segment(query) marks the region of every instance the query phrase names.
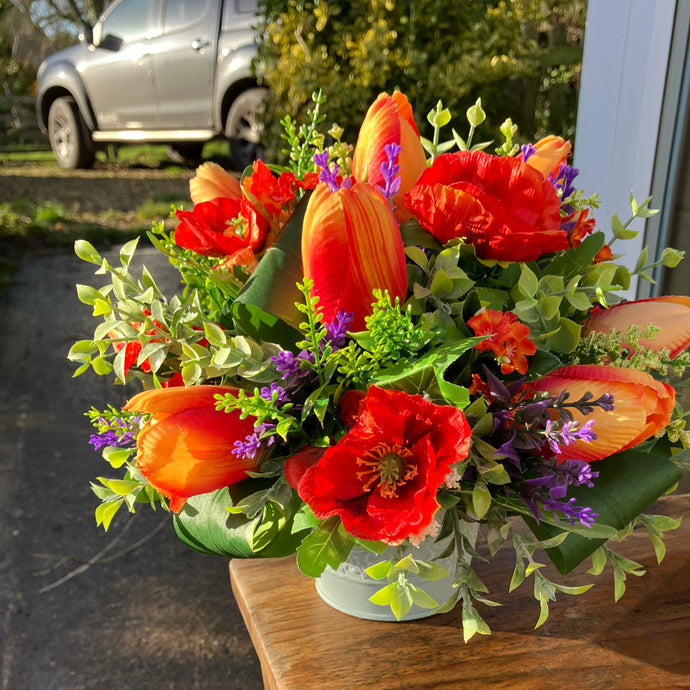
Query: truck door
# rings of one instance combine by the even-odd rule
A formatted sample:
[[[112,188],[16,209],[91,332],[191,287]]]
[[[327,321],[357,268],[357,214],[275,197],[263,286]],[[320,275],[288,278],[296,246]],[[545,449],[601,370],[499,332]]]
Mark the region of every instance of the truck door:
[[[154,71],[159,109],[159,123],[162,128],[191,129],[197,128],[206,129],[212,127],[212,102],[214,71],[220,22],[221,0],[163,0],[163,33],[155,40]]]
[[[159,0],[122,0],[112,4],[94,28],[94,44],[90,58],[82,66],[82,76],[101,130],[143,129],[155,127],[157,118],[150,49],[151,38],[158,29],[158,14]]]

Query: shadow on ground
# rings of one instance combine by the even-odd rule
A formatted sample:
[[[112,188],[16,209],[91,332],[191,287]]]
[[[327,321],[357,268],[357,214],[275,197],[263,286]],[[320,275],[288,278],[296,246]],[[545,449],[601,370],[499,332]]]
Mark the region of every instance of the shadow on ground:
[[[99,409],[124,402],[127,391],[113,387],[112,379],[89,373],[72,380],[74,365],[65,358],[73,341],[90,337],[97,322],[76,296],[74,283],[98,284],[92,267],[69,253],[24,258],[10,288],[0,294],[0,661],[0,690],[225,690],[262,688],[259,664],[231,591],[226,560],[192,553],[174,535],[167,513],[142,507],[132,518],[126,513],[116,519],[107,534],[95,525],[93,513],[97,503],[88,483],[109,468],[87,442],[90,426],[83,413],[93,405]],[[146,247],[137,252],[169,296],[174,291],[174,274],[156,250]]]

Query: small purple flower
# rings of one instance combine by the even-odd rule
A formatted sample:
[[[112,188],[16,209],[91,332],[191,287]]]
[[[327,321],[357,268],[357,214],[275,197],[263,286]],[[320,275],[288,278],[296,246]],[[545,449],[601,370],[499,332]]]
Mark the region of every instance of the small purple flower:
[[[397,160],[402,149],[400,145],[393,143],[385,146],[384,150],[387,156],[387,161],[381,164],[381,171],[385,184],[377,187],[389,201],[393,197],[400,191],[401,179],[399,173],[400,167]]]
[[[522,161],[527,161],[530,157],[536,153],[536,146],[529,144],[523,144],[521,148],[522,156]]]
[[[331,323],[326,324],[327,338],[333,348],[341,348],[345,345],[348,329],[354,317],[354,313],[339,309],[334,319]]]
[[[329,165],[329,155],[327,151],[318,154],[314,154],[313,159],[317,167],[321,168],[319,180],[327,183],[331,192],[336,192],[343,188],[348,190],[352,184],[352,178],[346,177],[339,183],[337,178],[339,170],[337,164],[334,164],[332,170]]]
[[[255,431],[254,433],[247,435],[244,441],[235,441],[233,450],[230,452],[240,458],[249,459],[254,459],[261,449],[261,444],[259,436]]]
[[[290,401],[289,397],[285,388],[274,382],[272,382],[269,387],[263,387],[260,391],[260,395],[264,400],[273,401],[278,408]]]

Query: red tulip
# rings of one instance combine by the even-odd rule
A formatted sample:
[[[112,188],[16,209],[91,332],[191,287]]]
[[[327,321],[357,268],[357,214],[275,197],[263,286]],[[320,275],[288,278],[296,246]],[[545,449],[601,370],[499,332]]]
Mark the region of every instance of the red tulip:
[[[609,333],[611,329],[623,332],[631,325],[636,325],[643,329],[649,323],[661,328],[653,340],[640,339],[640,344],[643,348],[657,351],[662,348],[668,348],[671,358],[675,358],[678,354],[690,346],[690,296],[664,296],[653,298],[621,303],[605,309],[597,309],[583,324],[583,335],[593,332]]]
[[[240,199],[242,195],[242,189],[239,180],[227,172],[218,164],[211,162],[206,162],[197,168],[195,176],[189,182],[190,195],[192,202],[196,204],[221,197],[235,199]]]
[[[138,434],[137,464],[148,481],[164,495],[171,499],[170,509],[178,512],[188,497],[209,492],[238,482],[247,477],[246,470],[257,470],[257,460],[233,454],[234,441],[242,441],[254,431],[254,423],[251,418],[241,419],[239,411],[225,412],[215,410],[215,396],[227,393],[236,393],[237,389],[225,386],[200,385],[187,388],[154,389],[137,394],[126,404],[125,409],[153,415]]]
[[[505,156],[494,156],[480,151],[441,154],[422,175],[410,192],[405,195],[405,203],[427,231],[444,244],[455,238],[461,238],[474,246],[478,257],[485,259],[514,262],[535,260],[544,254],[567,249],[569,245],[566,233],[561,228],[560,201],[552,184],[537,171],[519,159]]]
[[[571,150],[571,143],[553,135],[548,135],[535,144],[536,151],[526,159],[526,163],[540,172],[547,179],[551,176],[557,179],[561,165],[566,163]]]
[[[578,365],[559,368],[530,384],[530,388],[556,395],[567,390],[571,403],[580,399],[589,391],[596,399],[607,393],[613,396],[614,409],[608,412],[596,406],[593,412],[586,416],[574,411],[574,419],[582,425],[594,419],[593,431],[598,437],[590,442],[579,440],[561,449],[559,459],[579,459],[589,462],[602,459],[611,455],[636,446],[661,431],[668,425],[675,402],[675,390],[667,384],[656,380],[646,372],[627,368],[593,365]]]
[[[394,92],[392,96],[382,92],[370,107],[361,126],[352,160],[352,174],[357,181],[366,182],[373,186],[384,186],[385,182],[380,167],[389,161],[384,149],[386,145],[396,144],[402,147],[398,162],[400,169],[400,190],[392,201],[397,207],[396,215],[402,223],[410,217],[403,205],[403,194],[409,191],[426,168],[426,157],[413,116],[412,109],[406,97],[401,92]]]
[[[364,318],[372,313],[372,289],[388,290],[392,300],[405,298],[407,286],[404,250],[398,225],[388,202],[379,192],[367,184],[355,183],[350,189],[344,188],[332,193],[327,184],[321,183],[312,194],[305,213],[302,236],[302,253],[304,276],[314,281],[314,292],[319,298],[319,304],[326,322],[332,322],[340,309],[354,314],[352,330],[362,330],[365,325]]]

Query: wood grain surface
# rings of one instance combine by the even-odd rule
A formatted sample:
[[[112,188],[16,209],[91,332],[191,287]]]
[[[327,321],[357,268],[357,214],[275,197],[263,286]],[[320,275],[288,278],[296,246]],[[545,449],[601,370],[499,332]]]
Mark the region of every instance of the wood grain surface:
[[[233,590],[262,665],[265,688],[278,690],[343,689],[392,690],[423,689],[524,690],[670,690],[690,687],[690,494],[662,498],[665,515],[684,516],[682,527],[666,535],[667,555],[658,566],[646,532],[636,532],[614,549],[647,567],[645,577],[628,576],[626,593],[617,604],[613,598],[613,581],[609,566],[598,579],[587,575],[588,561],[565,579],[549,566],[543,572],[563,584],[584,584],[596,580],[596,586],[581,596],[558,595],[545,625],[533,630],[540,611],[529,580],[511,594],[506,594],[514,563],[513,549],[503,549],[491,563],[481,563],[474,568],[491,592],[489,598],[504,604],[500,607],[476,606],[494,634],[463,642],[460,610],[406,623],[371,622],[354,618],[330,608],[320,600],[312,580],[299,572],[293,557],[271,560],[232,560],[229,566]]]

